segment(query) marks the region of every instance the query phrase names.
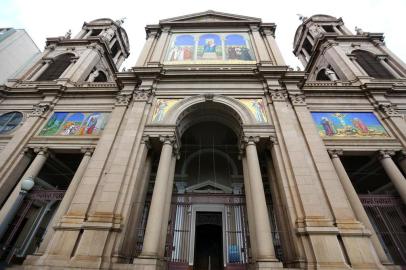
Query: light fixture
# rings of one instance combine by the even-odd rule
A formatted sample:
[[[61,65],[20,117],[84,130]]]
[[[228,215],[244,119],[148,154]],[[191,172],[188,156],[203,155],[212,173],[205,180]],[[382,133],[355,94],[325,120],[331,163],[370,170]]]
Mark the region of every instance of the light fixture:
[[[35,183],[33,179],[34,178],[30,176],[21,181],[21,190],[27,192],[29,191],[34,187]]]

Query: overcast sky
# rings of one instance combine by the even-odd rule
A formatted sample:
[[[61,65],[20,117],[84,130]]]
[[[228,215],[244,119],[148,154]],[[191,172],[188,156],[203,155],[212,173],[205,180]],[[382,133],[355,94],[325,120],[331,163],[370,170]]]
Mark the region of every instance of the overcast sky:
[[[157,24],[159,20],[208,10],[212,10],[261,18],[263,22],[272,22],[277,24],[276,35],[276,40],[287,63],[293,67],[300,65],[298,60],[292,53],[292,45],[294,34],[300,23],[296,14],[300,13],[308,17],[315,14],[327,14],[338,17],[342,17],[347,27],[353,31],[355,26],[361,27],[364,31],[385,33],[387,47],[400,57],[404,61],[406,61],[406,34],[404,28],[405,24],[406,0],[339,0],[334,1],[322,0],[303,1],[285,0],[276,1],[266,0],[199,0],[144,0],[140,1],[132,0],[80,0],[59,1],[55,0],[0,0],[0,27],[25,28],[39,48],[43,50],[46,37],[51,37],[64,35],[71,28],[74,36],[80,30],[83,22],[106,17],[116,20],[123,17],[127,18],[123,26],[126,30],[129,37],[131,56],[123,63],[126,68],[133,67],[145,41],[145,24]]]

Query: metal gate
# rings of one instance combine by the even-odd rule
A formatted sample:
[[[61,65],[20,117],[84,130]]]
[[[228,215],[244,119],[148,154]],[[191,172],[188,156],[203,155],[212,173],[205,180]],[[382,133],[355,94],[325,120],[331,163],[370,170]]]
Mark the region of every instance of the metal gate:
[[[226,255],[225,253],[227,268],[231,269],[245,269],[249,261],[249,241],[247,231],[247,222],[244,196],[238,195],[225,195],[195,194],[193,195],[177,195],[173,197],[170,224],[167,237],[166,254],[165,256],[168,262],[169,269],[188,269],[192,219],[192,205],[197,203],[200,204],[224,204],[226,215],[225,221],[225,231]]]
[[[400,198],[398,197],[387,195],[359,195],[361,201],[386,252],[396,265],[406,265],[406,208]]]

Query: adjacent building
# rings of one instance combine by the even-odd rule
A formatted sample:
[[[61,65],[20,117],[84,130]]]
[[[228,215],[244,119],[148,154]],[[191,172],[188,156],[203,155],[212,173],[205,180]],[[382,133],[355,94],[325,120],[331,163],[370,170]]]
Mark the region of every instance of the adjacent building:
[[[36,45],[24,29],[4,28],[0,28],[0,84],[4,84],[8,78],[13,77],[20,73],[29,66],[35,63],[34,62],[38,60],[41,55],[40,51]]]
[[[120,66],[130,53],[128,39],[121,20],[99,19],[84,24],[77,36],[48,38],[40,59],[0,88],[0,246],[0,258],[4,265],[21,264],[24,269],[258,269],[399,269],[406,266],[406,203],[406,65],[384,45],[383,33],[351,32],[340,18],[323,15],[302,18],[293,42],[293,52],[305,66],[305,71],[295,71],[286,65],[275,40],[276,25],[257,18],[211,11],[162,20],[146,27],[147,38],[138,60],[130,70],[119,72]]]

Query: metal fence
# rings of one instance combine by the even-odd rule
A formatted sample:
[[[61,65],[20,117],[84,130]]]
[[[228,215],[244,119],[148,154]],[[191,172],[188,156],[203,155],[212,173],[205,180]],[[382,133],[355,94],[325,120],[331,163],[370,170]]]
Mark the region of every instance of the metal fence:
[[[398,197],[387,195],[377,195],[359,195],[361,201],[386,252],[390,258],[392,258],[393,262],[398,265],[406,265],[406,208],[400,198]]]

